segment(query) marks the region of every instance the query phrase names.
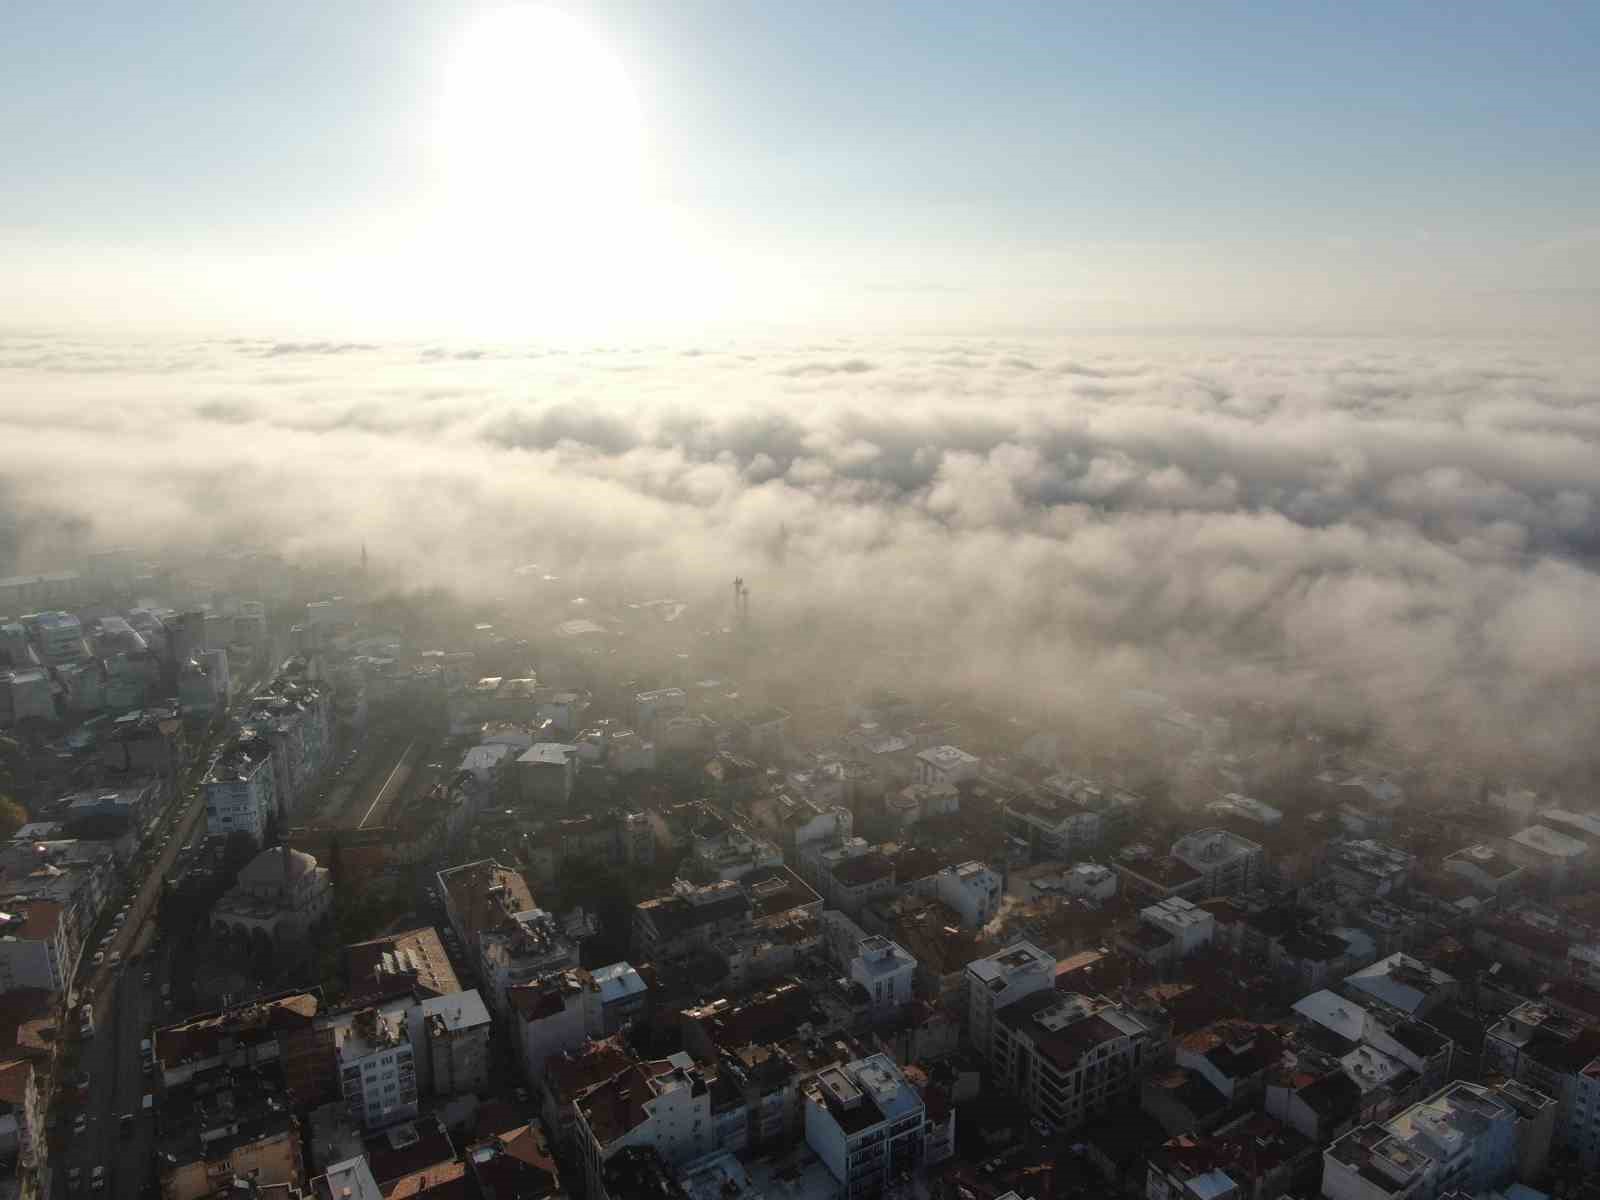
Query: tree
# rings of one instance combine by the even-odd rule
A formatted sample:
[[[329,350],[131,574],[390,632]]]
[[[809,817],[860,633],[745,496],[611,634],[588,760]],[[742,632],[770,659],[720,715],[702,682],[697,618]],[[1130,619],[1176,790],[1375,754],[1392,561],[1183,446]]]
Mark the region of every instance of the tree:
[[[0,794],[0,839],[9,839],[24,825],[28,823],[28,813],[19,803],[7,795]]]

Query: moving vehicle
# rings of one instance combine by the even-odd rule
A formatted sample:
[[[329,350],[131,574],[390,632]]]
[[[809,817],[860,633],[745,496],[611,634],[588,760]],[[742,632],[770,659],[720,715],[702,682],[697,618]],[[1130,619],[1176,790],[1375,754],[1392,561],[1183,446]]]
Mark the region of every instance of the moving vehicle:
[[[171,991],[171,986],[170,982],[163,983],[161,990],[161,995],[163,999],[169,999]]]
[[[133,1130],[134,1114],[131,1112],[124,1112],[120,1118],[120,1132],[123,1137],[128,1137],[132,1135]]]
[[[103,1190],[105,1186],[106,1172],[106,1168],[102,1165],[98,1165],[94,1168],[91,1180],[91,1188],[96,1191]]]
[[[87,1122],[87,1118],[85,1114],[81,1112],[75,1116],[73,1124],[73,1131],[74,1135],[82,1135],[86,1130]]]

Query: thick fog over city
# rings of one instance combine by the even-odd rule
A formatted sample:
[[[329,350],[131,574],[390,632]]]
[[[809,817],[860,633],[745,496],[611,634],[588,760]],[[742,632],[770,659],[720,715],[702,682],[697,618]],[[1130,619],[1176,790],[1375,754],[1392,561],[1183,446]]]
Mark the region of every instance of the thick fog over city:
[[[834,0],[379,0],[51,4],[14,0],[0,33],[0,1200],[1526,1200],[1600,1200],[1600,125],[1600,6],[1562,1],[1490,5]]]
[[[387,588],[445,590],[468,604],[509,603],[546,634],[579,596],[607,616],[617,604],[666,596],[695,602],[697,622],[727,622],[731,579],[743,576],[771,672],[801,672],[822,691],[848,691],[875,674],[1047,711],[1107,718],[1128,689],[1160,690],[1203,710],[1250,699],[1450,753],[1460,763],[1541,771],[1587,761],[1600,646],[1600,419],[1594,414],[1600,359],[1567,343],[1364,339],[1141,337],[1020,339],[924,337],[666,345],[402,344],[9,337],[1,345],[0,422],[33,452],[3,465],[16,528],[8,571],[68,568],[96,544],[130,545],[161,559],[250,545],[319,567],[353,563],[365,543]]]

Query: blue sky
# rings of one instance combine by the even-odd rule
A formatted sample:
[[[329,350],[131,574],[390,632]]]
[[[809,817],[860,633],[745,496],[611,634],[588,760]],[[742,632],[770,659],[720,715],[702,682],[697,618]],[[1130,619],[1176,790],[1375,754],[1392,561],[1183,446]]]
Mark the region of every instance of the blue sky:
[[[878,4],[713,3],[556,5],[621,64],[638,106],[650,171],[644,240],[681,248],[678,257],[611,269],[615,290],[588,302],[586,319],[602,320],[615,292],[646,294],[628,318],[876,319],[889,295],[912,322],[1248,324],[1287,310],[1292,323],[1319,328],[1368,316],[1429,322],[1587,320],[1599,280],[1600,8],[1593,5]],[[0,53],[0,141],[8,155],[0,247],[21,269],[0,295],[0,320],[38,313],[106,320],[135,307],[178,321],[221,311],[232,321],[264,320],[294,298],[308,318],[357,322],[368,304],[352,281],[419,254],[435,265],[396,278],[430,279],[451,243],[432,210],[440,174],[434,126],[445,68],[481,6],[422,2],[312,4],[10,4]],[[399,323],[473,318],[436,302],[384,310]],[[533,326],[567,305],[550,302],[508,322]],[[454,276],[429,292],[480,290]],[[584,233],[594,246],[612,241],[610,226]]]

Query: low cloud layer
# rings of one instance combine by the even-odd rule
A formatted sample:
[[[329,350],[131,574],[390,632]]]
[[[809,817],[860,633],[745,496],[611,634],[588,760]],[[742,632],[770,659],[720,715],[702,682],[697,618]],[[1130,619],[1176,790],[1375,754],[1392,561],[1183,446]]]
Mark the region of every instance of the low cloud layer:
[[[1600,654],[1600,356],[1568,347],[1388,341],[1082,339],[1069,341],[905,340],[566,349],[250,341],[139,344],[14,337],[0,341],[0,495],[19,515],[18,569],[41,567],[69,540],[152,546],[267,543],[296,556],[349,558],[361,541],[410,579],[502,594],[510,566],[529,561],[650,594],[713,595],[738,573],[750,580],[763,629],[884,650],[987,692],[1081,703],[1131,685],[1329,708],[1473,762],[1564,767],[1588,759]]]

